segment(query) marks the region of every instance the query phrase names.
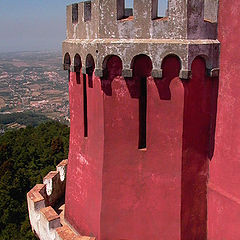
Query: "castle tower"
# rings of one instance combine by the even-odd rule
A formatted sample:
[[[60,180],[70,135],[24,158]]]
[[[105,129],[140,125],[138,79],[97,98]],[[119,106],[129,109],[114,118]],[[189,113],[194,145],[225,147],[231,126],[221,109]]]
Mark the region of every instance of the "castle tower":
[[[218,27],[219,39],[221,43],[220,68],[221,68],[219,90],[217,118],[215,146],[214,156],[210,164],[208,191],[208,240],[222,240],[220,239],[236,240],[240,238],[240,230],[238,226],[240,226],[240,193],[239,188],[240,176],[239,172],[240,168],[240,154],[239,150],[240,142],[240,128],[239,119],[240,113],[239,109],[240,99],[240,84],[239,80],[240,62],[240,47],[238,38],[240,33],[239,23],[240,9],[240,2],[232,0],[221,0],[219,8],[219,20]]]
[[[223,0],[220,9],[220,37],[223,43],[221,59],[222,77],[232,84],[232,88],[225,88],[221,85],[220,103],[216,140],[216,153],[213,158],[218,89],[219,61],[219,42],[217,38],[218,0],[166,0],[167,9],[158,14],[158,5],[163,1],[153,0],[135,0],[132,9],[126,8],[124,0],[93,0],[67,6],[67,38],[63,43],[63,65],[68,74],[71,124],[70,135],[69,157],[58,165],[56,170],[49,173],[43,180],[43,184],[37,184],[27,195],[30,222],[33,230],[41,240],[182,240],[207,240],[238,239],[239,231],[236,225],[232,226],[229,222],[234,221],[238,223],[239,203],[236,183],[240,175],[231,168],[238,169],[237,152],[231,151],[228,131],[221,130],[232,121],[234,108],[229,116],[226,106],[229,99],[238,99],[237,94],[231,89],[238,89],[238,82],[232,81],[231,76],[237,77],[237,72],[233,69],[240,65],[234,31],[238,33],[238,23],[234,22],[233,28],[229,29],[228,10],[224,5],[231,7],[231,16],[235,16],[240,5],[231,1]],[[231,32],[230,41],[233,47],[229,48],[226,37]],[[59,205],[65,197],[65,212]],[[232,65],[233,72],[228,70],[230,61]],[[237,143],[239,130],[234,135]],[[231,173],[234,177],[235,185],[231,179]]]
[[[93,236],[100,240],[111,240],[115,239],[136,240],[157,239],[166,240],[207,239],[207,185],[209,166],[209,161],[212,157],[214,137],[219,65],[219,42],[217,38],[217,0],[169,0],[165,17],[159,17],[157,13],[158,0],[135,0],[133,9],[126,9],[123,0],[94,0],[71,5],[67,7],[67,38],[63,43],[63,57],[64,69],[69,71],[69,85],[71,128],[65,203],[65,220],[82,235]]]

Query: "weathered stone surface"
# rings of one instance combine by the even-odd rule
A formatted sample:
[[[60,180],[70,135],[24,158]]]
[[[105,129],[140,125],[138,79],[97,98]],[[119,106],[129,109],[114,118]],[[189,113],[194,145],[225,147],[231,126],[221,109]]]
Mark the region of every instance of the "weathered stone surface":
[[[162,69],[158,70],[157,69],[153,69],[152,72],[152,77],[155,78],[162,78]]]

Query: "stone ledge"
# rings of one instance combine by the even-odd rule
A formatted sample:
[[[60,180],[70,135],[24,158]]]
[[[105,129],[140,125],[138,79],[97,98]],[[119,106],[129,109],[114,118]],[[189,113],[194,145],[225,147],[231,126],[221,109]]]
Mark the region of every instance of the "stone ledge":
[[[96,240],[96,238],[94,237],[80,236],[74,233],[69,226],[66,225],[56,229],[56,240]]]
[[[56,229],[56,239],[58,240],[63,239],[68,240],[72,239],[71,240],[75,238],[76,234],[66,225],[64,226],[63,226],[59,228]]]
[[[45,176],[43,180],[43,184],[37,184],[27,193],[27,197],[29,216],[30,221],[33,231],[40,240],[95,240],[94,237],[81,236],[76,233],[69,227],[65,221],[61,219],[63,215],[62,213],[58,214],[54,209],[55,204],[64,196],[65,192],[65,188],[67,167],[68,160],[64,160],[58,164],[55,171],[51,171]]]
[[[50,222],[58,219],[60,220],[60,218],[53,208],[50,206],[48,207],[46,207],[40,210],[41,214],[46,218],[46,220]]]

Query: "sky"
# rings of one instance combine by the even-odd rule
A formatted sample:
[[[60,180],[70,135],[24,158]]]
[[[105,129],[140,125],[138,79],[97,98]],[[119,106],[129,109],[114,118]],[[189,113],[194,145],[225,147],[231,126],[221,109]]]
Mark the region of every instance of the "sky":
[[[30,51],[61,50],[61,43],[66,37],[66,5],[68,5],[76,2],[80,2],[80,0],[0,0],[0,52]],[[126,7],[131,7],[133,0],[126,0]],[[160,0],[165,2],[167,0]]]

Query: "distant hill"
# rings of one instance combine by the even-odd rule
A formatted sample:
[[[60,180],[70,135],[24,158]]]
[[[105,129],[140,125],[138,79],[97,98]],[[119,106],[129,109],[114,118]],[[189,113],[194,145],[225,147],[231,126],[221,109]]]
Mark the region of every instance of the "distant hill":
[[[32,240],[36,239],[31,230],[28,217],[26,194],[36,183],[41,183],[43,178],[49,171],[54,170],[56,165],[62,160],[68,158],[69,136],[69,127],[58,122],[45,122],[36,127],[28,126],[23,129],[7,131],[4,135],[0,136],[0,240]],[[26,123],[23,119],[25,115],[20,115],[22,123]],[[8,121],[2,119],[2,121]]]
[[[48,121],[49,119],[45,116],[41,114],[37,114],[32,112],[16,112],[18,113],[0,114],[0,124],[5,125],[12,123],[19,123],[17,124],[28,126],[28,125],[35,126],[39,125],[41,123]]]

